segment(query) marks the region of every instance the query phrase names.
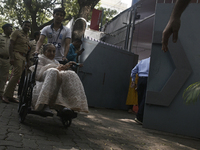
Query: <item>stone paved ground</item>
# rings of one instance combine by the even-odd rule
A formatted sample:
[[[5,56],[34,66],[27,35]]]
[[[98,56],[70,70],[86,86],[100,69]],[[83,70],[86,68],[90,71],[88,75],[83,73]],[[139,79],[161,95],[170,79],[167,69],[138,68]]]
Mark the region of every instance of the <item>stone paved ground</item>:
[[[200,139],[195,139],[162,132],[143,128],[134,121],[135,114],[129,114],[125,111],[118,110],[104,109],[90,108],[90,114],[79,114],[77,118],[73,120],[72,124],[69,128],[65,129],[57,116],[44,118],[36,115],[27,115],[24,125],[19,123],[17,109],[18,105],[14,103],[6,104],[0,102],[0,150],[16,150],[20,149],[29,150],[100,150],[173,150],[200,150]]]

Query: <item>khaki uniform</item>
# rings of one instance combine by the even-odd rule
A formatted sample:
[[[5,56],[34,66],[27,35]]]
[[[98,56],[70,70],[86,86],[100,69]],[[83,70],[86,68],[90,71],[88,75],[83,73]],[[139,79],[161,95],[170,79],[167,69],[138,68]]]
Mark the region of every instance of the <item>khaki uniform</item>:
[[[22,30],[15,30],[11,35],[10,39],[14,41],[15,43],[13,49],[14,61],[13,70],[14,68],[14,73],[9,82],[5,90],[4,95],[5,97],[12,98],[14,93],[15,88],[18,82],[25,67],[26,57],[28,51],[29,41],[28,35],[25,35],[24,31]]]
[[[3,95],[5,83],[6,83],[9,72],[10,65],[9,58],[9,46],[10,38],[6,37],[7,36],[3,33],[4,34],[0,35],[0,96],[2,96]]]

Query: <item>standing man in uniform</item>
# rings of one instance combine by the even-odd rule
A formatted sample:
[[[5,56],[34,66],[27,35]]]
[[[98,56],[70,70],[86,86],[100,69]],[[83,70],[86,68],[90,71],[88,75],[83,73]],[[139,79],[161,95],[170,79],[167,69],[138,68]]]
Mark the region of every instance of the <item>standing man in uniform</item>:
[[[1,36],[0,34],[0,100],[3,100],[3,102],[8,103],[10,102],[6,100],[5,100],[2,98],[4,90],[5,85],[9,72],[10,65],[9,60],[9,49],[10,35],[12,32],[12,25],[7,23],[2,26],[2,28],[4,32]]]
[[[14,73],[9,82],[5,90],[3,98],[6,101],[14,102],[18,103],[19,102],[17,99],[13,98],[15,88],[18,82],[25,67],[26,58],[28,50],[29,43],[29,39],[28,34],[31,27],[31,23],[28,21],[24,21],[22,26],[22,30],[15,30],[11,35],[10,41],[9,48],[10,64],[13,65]]]
[[[56,49],[55,59],[61,63],[63,63],[63,61],[67,61],[67,59],[66,57],[68,53],[71,39],[71,30],[63,25],[62,22],[64,19],[66,13],[65,12],[62,8],[55,8],[53,12],[54,21],[53,24],[47,26],[42,29],[41,34],[36,46],[36,53],[39,53],[39,50],[42,45],[43,44],[46,37],[47,37],[48,41],[48,43],[52,43],[55,45]]]
[[[137,123],[142,125],[143,123],[143,118],[145,102],[146,97],[147,81],[149,72],[150,58],[150,57],[142,60],[132,69],[131,74],[132,79],[132,83],[131,87],[135,87],[136,86],[135,83],[135,78],[137,73],[139,77],[137,86],[138,96],[138,112],[137,112],[135,120]]]

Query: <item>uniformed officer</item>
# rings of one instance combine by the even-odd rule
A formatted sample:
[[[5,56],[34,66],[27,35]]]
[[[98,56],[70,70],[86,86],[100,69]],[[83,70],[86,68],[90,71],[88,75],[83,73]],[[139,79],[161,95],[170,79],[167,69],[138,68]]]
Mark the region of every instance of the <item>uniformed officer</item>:
[[[2,98],[4,90],[5,84],[6,83],[9,72],[10,65],[9,60],[9,49],[10,35],[12,32],[12,25],[7,23],[2,26],[2,28],[4,32],[1,36],[0,34],[0,100],[4,100]],[[9,101],[7,101],[5,100],[5,101],[2,102],[9,103]]]
[[[10,64],[13,65],[14,73],[9,82],[5,90],[3,98],[5,101],[18,102],[19,102],[17,99],[13,98],[15,88],[18,82],[25,67],[26,58],[28,50],[29,43],[29,39],[28,34],[31,27],[31,23],[28,21],[24,21],[22,26],[22,30],[15,30],[11,35],[10,41],[9,48]]]

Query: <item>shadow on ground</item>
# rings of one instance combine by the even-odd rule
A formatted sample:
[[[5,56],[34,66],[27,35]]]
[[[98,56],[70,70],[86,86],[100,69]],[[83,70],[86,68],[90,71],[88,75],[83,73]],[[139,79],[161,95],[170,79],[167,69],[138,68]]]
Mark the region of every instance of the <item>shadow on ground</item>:
[[[0,119],[0,141],[0,149],[12,149],[14,144],[14,148],[45,149],[53,149],[57,150],[69,149],[102,150],[121,150],[119,149],[128,150],[191,150],[200,149],[200,140],[191,138],[148,129],[143,128],[134,121],[135,116],[134,114],[130,114],[125,111],[120,110],[104,109],[90,108],[90,113],[86,114],[78,114],[77,118],[73,120],[71,125],[69,128],[65,128],[59,118],[55,115],[52,117],[42,117],[28,114],[24,123],[25,124],[20,124],[18,120],[17,105],[12,103],[8,105],[6,104],[0,103],[0,108],[1,112]],[[10,141],[14,142],[13,146],[6,141]]]

